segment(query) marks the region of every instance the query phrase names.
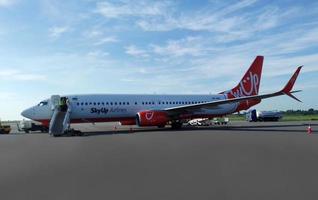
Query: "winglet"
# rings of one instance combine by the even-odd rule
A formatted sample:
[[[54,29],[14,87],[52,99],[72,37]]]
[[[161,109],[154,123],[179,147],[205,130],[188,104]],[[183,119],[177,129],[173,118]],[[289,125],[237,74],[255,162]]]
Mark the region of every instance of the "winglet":
[[[298,91],[291,92],[293,91],[291,91],[299,74],[302,67],[301,65],[300,68],[299,66],[293,75],[285,86],[281,91],[282,92],[294,99],[300,102],[301,102],[300,100],[293,95],[291,94],[296,92]]]

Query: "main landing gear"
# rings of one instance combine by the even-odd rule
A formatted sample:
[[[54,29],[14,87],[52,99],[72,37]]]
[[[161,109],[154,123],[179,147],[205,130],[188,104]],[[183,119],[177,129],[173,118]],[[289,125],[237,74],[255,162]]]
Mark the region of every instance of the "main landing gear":
[[[175,121],[171,123],[171,128],[174,129],[181,129],[181,128],[183,124],[183,123],[179,121]]]

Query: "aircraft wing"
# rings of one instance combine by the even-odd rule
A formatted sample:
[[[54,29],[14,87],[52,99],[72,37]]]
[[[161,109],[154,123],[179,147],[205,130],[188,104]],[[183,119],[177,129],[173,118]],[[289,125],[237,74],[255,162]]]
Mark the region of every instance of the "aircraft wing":
[[[292,93],[300,92],[300,90],[296,91],[291,91],[300,71],[302,67],[303,66],[299,66],[291,78],[285,86],[281,91],[267,94],[257,95],[247,96],[221,100],[203,103],[188,105],[180,106],[176,107],[166,108],[165,111],[170,112],[181,112],[198,109],[205,108],[207,109],[219,106],[220,105],[235,103],[241,102],[249,100],[259,100],[274,97],[276,96],[287,95],[296,100],[300,102],[302,102],[300,100],[295,97]]]

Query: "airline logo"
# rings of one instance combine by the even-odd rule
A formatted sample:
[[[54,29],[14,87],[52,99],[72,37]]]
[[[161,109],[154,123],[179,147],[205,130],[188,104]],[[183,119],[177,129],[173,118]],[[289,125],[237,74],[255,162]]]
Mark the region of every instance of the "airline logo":
[[[145,115],[146,119],[149,121],[153,119],[154,113],[155,112],[147,112]]]
[[[229,91],[226,93],[228,98],[234,98],[248,96],[255,95],[259,92],[258,91],[260,80],[258,74],[254,74],[251,72],[249,72],[249,75],[245,77],[244,78],[239,84],[239,85],[230,91]]]
[[[95,108],[91,108],[91,113],[102,114],[107,114],[109,111],[109,109],[105,108],[99,108],[101,109]]]
[[[106,108],[102,107],[104,108],[96,108],[94,107],[90,109],[90,113],[94,114],[98,114],[98,115],[102,114],[113,113],[127,113],[127,109],[125,108],[117,108],[119,107],[113,108],[109,108],[111,109]]]
[[[246,73],[244,75],[242,79],[237,86],[230,90],[220,93],[226,95],[228,99],[235,98],[237,98],[247,96],[257,95],[258,93],[261,77],[263,62],[263,56],[257,56]]]

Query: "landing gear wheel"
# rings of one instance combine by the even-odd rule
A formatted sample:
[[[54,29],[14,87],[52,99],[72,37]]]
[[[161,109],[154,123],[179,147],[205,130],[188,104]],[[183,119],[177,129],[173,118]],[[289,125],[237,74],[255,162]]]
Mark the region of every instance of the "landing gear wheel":
[[[182,123],[180,122],[174,122],[171,124],[171,128],[174,129],[180,129],[182,127]]]

